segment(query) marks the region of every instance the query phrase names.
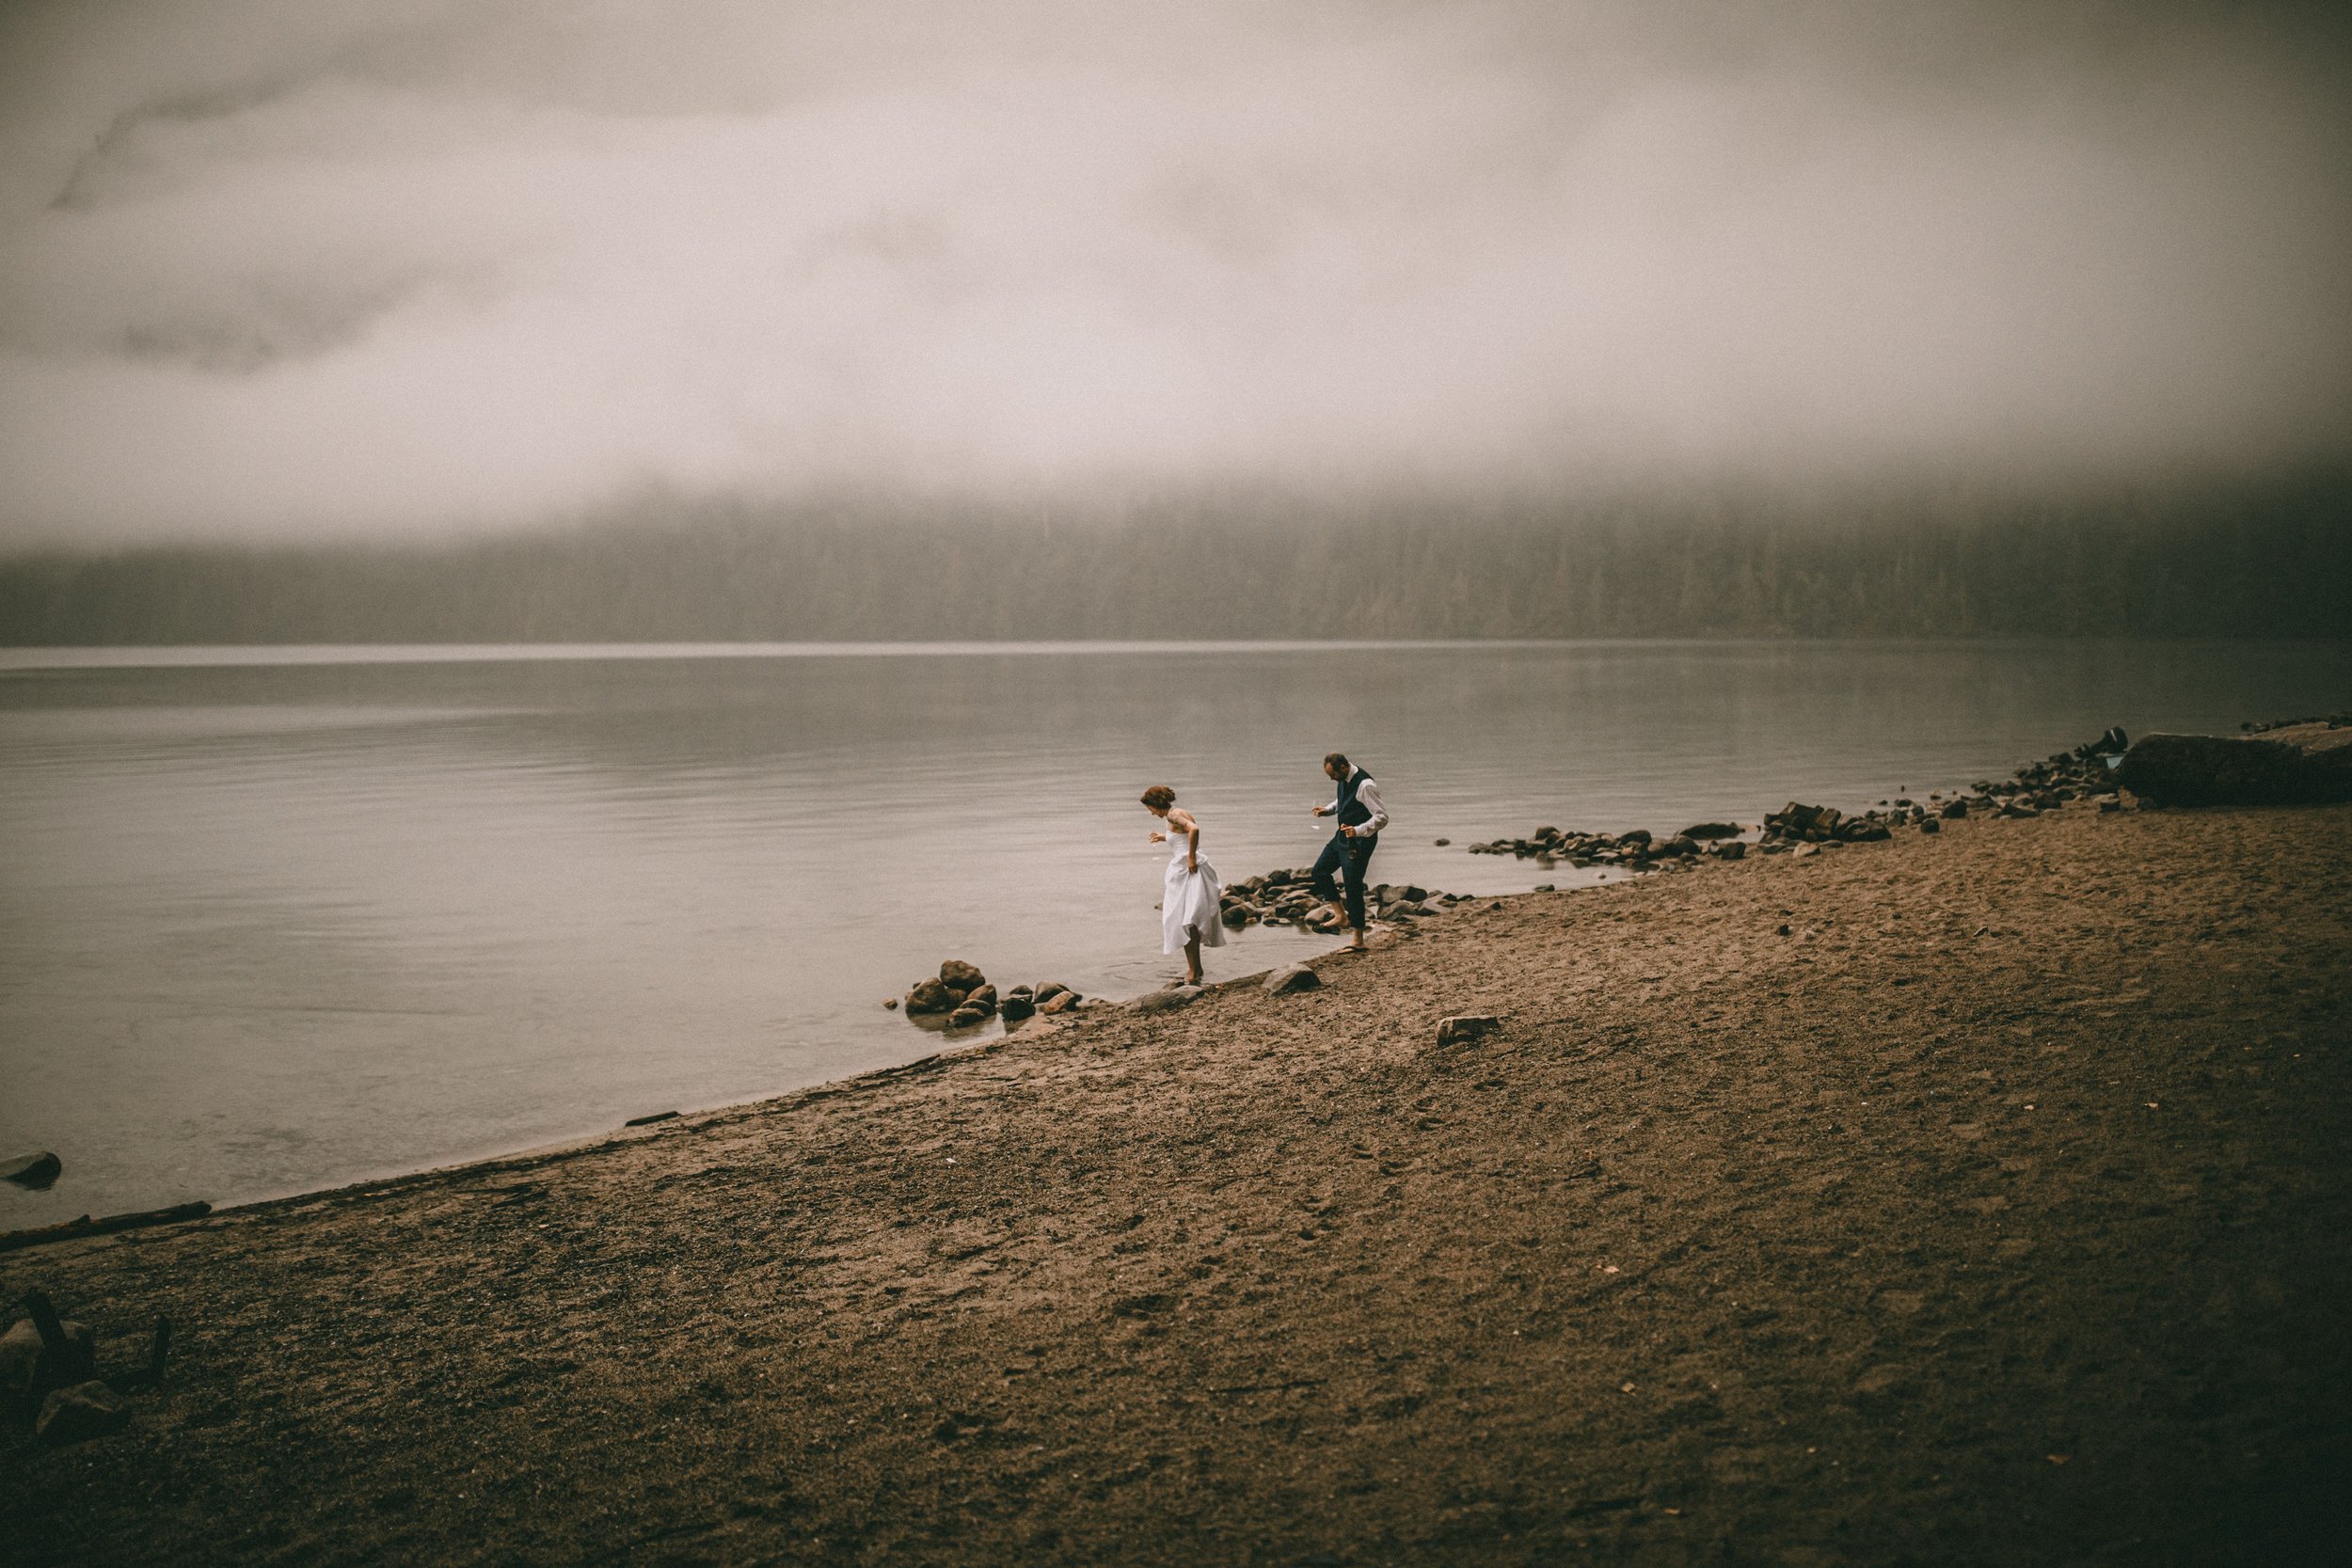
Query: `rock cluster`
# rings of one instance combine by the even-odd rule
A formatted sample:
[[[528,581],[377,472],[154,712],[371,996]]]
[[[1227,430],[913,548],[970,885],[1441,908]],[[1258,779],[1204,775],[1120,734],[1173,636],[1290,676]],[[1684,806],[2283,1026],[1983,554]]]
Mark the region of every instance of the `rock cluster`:
[[[1646,870],[1704,856],[1731,860],[1742,858],[1747,847],[1736,824],[1711,822],[1696,824],[1662,840],[1646,830],[1634,830],[1622,834],[1565,831],[1551,826],[1540,827],[1526,838],[1499,840],[1470,846],[1470,852],[1534,858],[1540,866],[1549,867],[1564,860],[1577,867],[1619,866],[1631,870]]]
[[[1221,921],[1232,930],[1261,924],[1290,924],[1318,930],[1331,929],[1341,923],[1330,918],[1325,905],[1311,891],[1311,869],[1275,869],[1232,884],[1226,889],[1221,907]],[[1460,895],[1434,893],[1418,885],[1380,883],[1366,888],[1367,913],[1373,919],[1392,923],[1439,913],[1431,904],[1450,905],[1461,901]]]
[[[1791,801],[1765,817],[1752,845],[1736,823],[1697,823],[1663,839],[1644,829],[1622,833],[1564,832],[1554,827],[1540,827],[1527,837],[1470,845],[1470,852],[1533,858],[1545,868],[1564,861],[1580,867],[1613,866],[1642,872],[1691,867],[1704,860],[1740,860],[1752,848],[1767,854],[1818,851],[1819,847],[1889,839],[1895,830],[1913,826],[1929,834],[1938,832],[1942,821],[1979,815],[2032,816],[2074,799],[2096,800],[2104,811],[2120,809],[2114,761],[2131,746],[2127,735],[2117,726],[2094,740],[2024,767],[2006,782],[1980,781],[1948,798],[1938,790],[1918,800],[1903,795],[1851,816],[1836,808]]]
[[[1057,982],[1015,985],[1001,997],[977,966],[953,958],[942,963],[936,977],[926,977],[910,988],[902,1002],[908,1017],[943,1017],[946,1029],[966,1029],[977,1026],[993,1017],[1001,1017],[1009,1027],[1037,1014],[1055,1015],[1077,1006],[1084,999],[1071,988]]]
[[[1894,829],[1910,826],[1933,833],[1943,821],[1985,815],[2027,818],[2074,800],[2097,800],[2106,810],[2120,806],[2111,760],[2130,745],[2124,731],[2115,726],[2092,741],[2022,767],[2007,781],[1981,780],[1947,798],[1934,791],[1923,801],[1901,796],[1850,817],[1830,807],[1806,806],[1794,802],[1767,816],[1760,848],[1768,854],[1798,846],[1886,840]]]

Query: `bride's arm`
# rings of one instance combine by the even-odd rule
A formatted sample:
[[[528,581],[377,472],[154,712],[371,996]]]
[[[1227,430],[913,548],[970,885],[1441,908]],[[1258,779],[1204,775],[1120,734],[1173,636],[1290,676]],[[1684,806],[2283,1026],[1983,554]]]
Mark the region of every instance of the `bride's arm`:
[[[1187,836],[1187,872],[1198,872],[1198,853],[1200,832],[1197,821],[1186,813],[1180,810],[1170,812],[1168,819],[1170,828]]]

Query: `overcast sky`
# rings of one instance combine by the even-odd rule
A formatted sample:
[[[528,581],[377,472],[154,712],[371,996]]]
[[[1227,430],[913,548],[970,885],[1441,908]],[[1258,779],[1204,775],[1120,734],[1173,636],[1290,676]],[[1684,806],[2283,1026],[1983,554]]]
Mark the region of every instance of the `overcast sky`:
[[[1928,472],[2058,482],[2251,468],[2343,454],[2352,442],[2352,133],[2342,39],[2301,11],[2237,6],[1909,4],[1071,4],[215,0],[185,4],[61,2],[0,8],[0,541],[389,535],[564,518],[643,493],[782,495],[848,486],[1027,492],[1241,482],[1579,486],[1668,478]]]

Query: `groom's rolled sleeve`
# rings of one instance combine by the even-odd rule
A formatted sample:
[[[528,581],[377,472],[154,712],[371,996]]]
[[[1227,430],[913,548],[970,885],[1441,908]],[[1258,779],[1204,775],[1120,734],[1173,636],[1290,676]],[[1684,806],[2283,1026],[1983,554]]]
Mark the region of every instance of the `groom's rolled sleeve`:
[[[1365,822],[1355,825],[1354,832],[1359,836],[1373,836],[1381,832],[1390,821],[1375,781],[1367,779],[1358,786],[1356,800],[1370,811],[1371,815]]]

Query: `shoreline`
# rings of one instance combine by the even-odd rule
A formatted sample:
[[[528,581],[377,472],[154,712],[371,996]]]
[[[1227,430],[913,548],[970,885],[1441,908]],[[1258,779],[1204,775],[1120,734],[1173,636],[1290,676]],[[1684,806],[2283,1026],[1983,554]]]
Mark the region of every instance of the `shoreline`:
[[[547,1151],[228,1210],[190,1224],[0,1254],[0,1289],[40,1286],[97,1330],[105,1372],[165,1314],[180,1331],[163,1386],[133,1396],[127,1431],[60,1449],[11,1428],[1,1506],[33,1562],[212,1562],[291,1553],[326,1560],[582,1561],[607,1552],[698,1561],[1547,1561],[1589,1547],[1629,1560],[1976,1560],[2296,1561],[2319,1539],[2352,1408],[2352,1323],[2334,1285],[2352,1265],[2346,879],[2352,877],[2352,807],[2104,813],[2078,801],[2041,815],[1557,894],[1483,899],[1359,957],[1318,958],[1319,989],[1275,997],[1232,980],[1170,1012],[1111,1006],[803,1092]],[[1494,1015],[1492,1032],[1440,1045],[1439,1018]]]
[[[1836,809],[1791,803],[1753,828],[1744,823],[1706,824],[1662,837],[1641,828],[1616,835],[1539,828],[1527,838],[1474,842],[1463,847],[1470,855],[1512,855],[1548,869],[1560,863],[1600,872],[1597,879],[1560,889],[1547,882],[1524,892],[1476,896],[1384,881],[1367,886],[1367,904],[1382,943],[1394,941],[1398,927],[1487,901],[1603,889],[1611,873],[1635,878],[1740,859],[1750,847],[1768,855],[1884,840],[1897,826],[1937,832],[1945,821],[1986,811],[2022,818],[2078,799],[2099,799],[2102,810],[2119,809],[2116,797],[2090,795],[2096,758],[2129,744],[2122,730],[2112,729],[2096,740],[2022,766],[2003,781],[1980,780],[1948,800],[1937,791],[1924,806],[1906,798],[1842,819]],[[658,1112],[552,1142],[302,1191],[215,1205],[206,1199],[0,1232],[0,1254],[77,1239],[391,1188],[444,1175],[565,1157],[644,1134],[651,1124],[693,1120],[785,1105],[809,1096],[911,1070],[1029,1028],[1045,1028],[1075,1012],[1136,1006],[1147,992],[1125,998],[1082,997],[1066,1012],[1045,1013],[1025,1000],[1017,1018],[993,1006],[979,1022],[959,1026],[948,1021],[946,1007],[917,1009],[899,997],[884,1003],[913,1026],[944,1038],[942,1049],[909,1061],[755,1099]],[[1227,887],[1220,911],[1229,932],[1277,924],[1298,934],[1339,935],[1344,927],[1299,914],[1279,915],[1275,906],[1307,902],[1308,868],[1275,868],[1237,879]],[[1256,985],[1277,971],[1271,967],[1200,988],[1163,986],[1196,992]],[[2254,733],[2306,721],[2249,721],[2240,728]],[[1308,967],[1335,954],[1301,960]]]

